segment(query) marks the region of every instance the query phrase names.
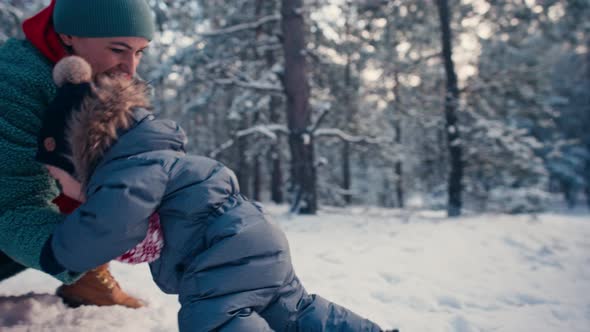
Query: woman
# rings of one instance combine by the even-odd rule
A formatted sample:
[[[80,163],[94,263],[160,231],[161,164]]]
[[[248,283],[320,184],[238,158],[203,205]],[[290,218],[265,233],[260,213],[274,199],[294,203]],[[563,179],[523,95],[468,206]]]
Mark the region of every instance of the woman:
[[[44,111],[57,92],[51,74],[55,63],[69,54],[79,55],[89,63],[95,73],[117,73],[130,77],[134,76],[143,52],[153,37],[155,29],[151,11],[145,0],[53,0],[49,6],[22,24],[26,40],[9,39],[0,49],[0,147],[3,157],[0,162],[0,281],[28,268],[40,269],[39,259],[42,246],[56,227],[65,219],[55,208],[50,200],[58,193],[55,183],[42,166],[34,161],[36,142]],[[123,292],[108,270],[109,265],[105,264],[84,274],[64,272],[54,277],[65,283],[56,292],[65,302],[73,304],[122,305],[133,308],[142,306],[141,302]],[[55,202],[67,211],[68,200],[62,196]]]

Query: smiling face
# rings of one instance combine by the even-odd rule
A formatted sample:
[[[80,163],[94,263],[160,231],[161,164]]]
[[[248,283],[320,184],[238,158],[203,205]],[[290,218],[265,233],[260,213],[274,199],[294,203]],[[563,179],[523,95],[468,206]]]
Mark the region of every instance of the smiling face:
[[[90,38],[80,37],[59,34],[64,44],[72,49],[73,53],[83,58],[90,64],[95,75],[103,73],[121,75],[131,78],[135,75],[137,67],[141,60],[144,50],[149,46],[149,40],[139,37]]]

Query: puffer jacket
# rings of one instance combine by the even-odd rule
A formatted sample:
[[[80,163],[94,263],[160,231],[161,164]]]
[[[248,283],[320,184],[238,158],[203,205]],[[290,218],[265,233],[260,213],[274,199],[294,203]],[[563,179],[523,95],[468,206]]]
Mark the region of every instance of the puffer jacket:
[[[377,325],[349,311],[318,296],[307,294],[295,274],[292,266],[287,240],[282,230],[255,205],[242,196],[234,173],[219,162],[205,157],[188,155],[184,151],[187,140],[184,131],[173,121],[159,119],[143,107],[141,83],[106,78],[97,85],[93,98],[84,102],[79,114],[75,113],[69,137],[76,171],[85,188],[86,202],[57,227],[44,252],[42,265],[49,273],[58,273],[65,268],[74,271],[84,271],[107,262],[133,247],[146,236],[149,215],[159,212],[164,238],[164,247],[158,260],[150,264],[153,279],[164,292],[178,294],[182,307],[178,316],[180,331],[380,331]]]
[[[0,160],[0,250],[15,261],[27,267],[40,269],[39,263],[40,253],[43,245],[52,233],[55,226],[62,222],[64,218],[50,201],[59,194],[55,183],[42,166],[35,161],[36,142],[44,110],[55,95],[56,89],[52,79],[52,70],[53,64],[28,41],[24,40],[10,39],[0,47],[0,152],[2,156]],[[61,273],[54,276],[69,284],[78,278],[79,274]]]

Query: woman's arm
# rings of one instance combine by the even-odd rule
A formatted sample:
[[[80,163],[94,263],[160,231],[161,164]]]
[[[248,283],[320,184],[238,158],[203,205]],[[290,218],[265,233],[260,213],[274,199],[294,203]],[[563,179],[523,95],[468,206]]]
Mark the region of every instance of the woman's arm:
[[[41,265],[45,271],[52,274],[59,273],[64,269],[72,271],[86,271],[116,258],[142,241],[146,236],[149,218],[159,205],[165,190],[168,179],[168,175],[161,165],[154,161],[135,159],[129,159],[121,161],[114,161],[109,167],[105,167],[94,174],[93,179],[104,179],[99,183],[95,180],[91,180],[87,192],[87,201],[67,217],[65,221],[56,228],[53,235],[45,245],[41,260]]]

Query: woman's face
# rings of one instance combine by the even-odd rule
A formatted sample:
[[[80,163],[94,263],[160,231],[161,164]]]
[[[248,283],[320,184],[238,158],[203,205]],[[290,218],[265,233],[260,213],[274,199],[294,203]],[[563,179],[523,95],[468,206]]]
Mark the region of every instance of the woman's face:
[[[61,34],[60,35],[65,45],[69,46],[73,50],[74,54],[83,58],[91,65],[94,75],[105,73],[110,74],[124,75],[130,78],[135,75],[137,67],[141,60],[144,51],[149,44],[149,40],[139,37],[90,38],[78,37]]]

